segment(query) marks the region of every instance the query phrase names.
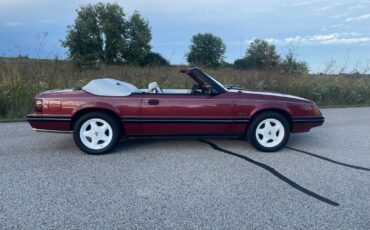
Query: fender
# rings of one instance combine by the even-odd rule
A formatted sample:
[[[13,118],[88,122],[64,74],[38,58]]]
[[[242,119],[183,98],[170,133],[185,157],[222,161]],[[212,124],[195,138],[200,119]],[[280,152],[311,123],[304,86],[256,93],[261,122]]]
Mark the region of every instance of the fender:
[[[251,111],[250,115],[250,119],[255,115],[260,112],[269,110],[273,110],[282,111],[284,112],[292,118],[292,112],[289,108],[287,103],[283,103],[282,105],[278,106],[277,107],[276,103],[264,103],[264,104],[257,106]]]
[[[101,109],[108,110],[116,114],[118,118],[119,116],[120,118],[120,113],[118,109],[110,104],[103,102],[87,102],[89,103],[85,103],[78,106],[72,111],[72,117],[79,112],[84,110],[93,109]]]

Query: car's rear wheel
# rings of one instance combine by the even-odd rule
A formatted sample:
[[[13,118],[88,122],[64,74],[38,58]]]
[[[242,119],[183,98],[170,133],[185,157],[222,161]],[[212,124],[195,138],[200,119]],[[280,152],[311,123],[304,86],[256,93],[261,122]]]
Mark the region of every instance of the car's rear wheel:
[[[120,135],[120,129],[115,119],[107,114],[100,112],[91,112],[81,116],[76,122],[74,126],[73,134],[76,145],[83,151],[89,154],[98,155],[107,153],[113,149],[119,141]]]
[[[289,139],[290,129],[289,123],[285,117],[278,113],[274,112],[265,112],[260,114],[252,120],[249,126],[247,136],[248,134],[248,139],[254,147],[261,151],[267,152],[271,152],[276,151],[284,147],[288,140]]]

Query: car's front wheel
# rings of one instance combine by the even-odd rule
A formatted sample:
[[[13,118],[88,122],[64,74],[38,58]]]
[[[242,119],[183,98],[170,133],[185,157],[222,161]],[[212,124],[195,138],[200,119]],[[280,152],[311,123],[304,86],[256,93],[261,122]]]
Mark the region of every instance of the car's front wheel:
[[[99,112],[92,112],[84,115],[79,118],[76,122],[74,126],[73,134],[76,145],[83,151],[89,154],[95,155],[108,153],[110,151],[115,147],[119,140],[120,136],[120,130],[115,119],[107,114]]]
[[[278,113],[274,112],[266,112],[259,115],[253,119],[249,126],[247,136],[248,134],[248,139],[254,147],[261,151],[267,152],[271,152],[276,151],[284,147],[288,140],[289,139],[290,129],[289,123],[285,117]]]

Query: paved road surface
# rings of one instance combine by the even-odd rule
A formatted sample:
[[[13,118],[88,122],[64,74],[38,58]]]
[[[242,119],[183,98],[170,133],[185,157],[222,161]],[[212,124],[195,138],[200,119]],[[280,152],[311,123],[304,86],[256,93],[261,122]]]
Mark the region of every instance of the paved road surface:
[[[71,135],[36,133],[25,123],[0,124],[0,229],[53,229],[57,228],[80,229],[124,228],[173,229],[244,229],[248,228],[267,229],[370,229],[370,108],[323,109],[326,120],[324,126],[314,129],[310,133],[293,135],[288,143],[289,148],[273,153],[262,153],[255,150],[248,142],[239,140],[207,140],[203,142],[195,140],[147,140],[125,141],[110,155],[90,156],[80,152],[74,144]]]

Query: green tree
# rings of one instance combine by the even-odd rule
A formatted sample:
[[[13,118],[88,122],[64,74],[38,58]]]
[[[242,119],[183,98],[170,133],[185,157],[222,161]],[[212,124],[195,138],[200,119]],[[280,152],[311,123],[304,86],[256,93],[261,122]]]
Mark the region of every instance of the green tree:
[[[90,4],[89,5],[81,6],[80,10],[77,10],[77,17],[74,22],[74,26],[68,26],[68,30],[66,38],[62,43],[63,46],[68,48],[69,52],[69,56],[72,61],[78,66],[87,65],[91,66],[96,64],[100,61],[103,54],[103,43],[102,34],[100,29],[95,7]]]
[[[130,64],[137,65],[141,63],[144,59],[150,52],[151,48],[150,44],[151,38],[151,30],[148,21],[142,18],[142,17],[138,11],[135,11],[128,21],[128,42],[127,40],[128,45],[124,53],[125,61]]]
[[[187,59],[188,63],[195,65],[199,65],[209,67],[216,67],[223,63],[224,59],[224,55],[226,50],[226,46],[221,38],[217,37],[210,33],[203,33],[205,34],[198,33],[192,37],[190,51],[187,55]]]
[[[106,3],[108,4],[98,3],[95,7],[99,21],[99,23],[104,41],[104,54],[103,58],[104,62],[108,64],[112,64],[121,63],[123,60],[123,52],[126,46],[127,28],[127,24],[125,20],[125,15],[122,8],[118,4],[114,4]]]
[[[93,65],[102,62],[108,64],[128,63],[135,65],[140,65],[144,59],[151,51],[150,40],[151,42],[151,32],[148,21],[147,22],[136,10],[127,22],[125,18],[125,14],[122,7],[117,4],[103,3],[98,3],[94,5],[90,4],[81,6],[77,13],[77,17],[73,25],[68,26],[67,36],[61,44],[69,50],[69,57],[77,66],[88,65]]]
[[[250,45],[246,52],[246,56],[242,59],[236,60],[234,64],[236,68],[247,69],[275,69],[279,67],[280,61],[280,57],[276,51],[275,45],[271,44],[264,40],[259,39],[255,39]]]
[[[280,69],[285,73],[292,74],[308,74],[308,72],[309,72],[307,63],[303,61],[297,61],[292,51],[290,49],[289,51],[285,58],[280,65]]]

